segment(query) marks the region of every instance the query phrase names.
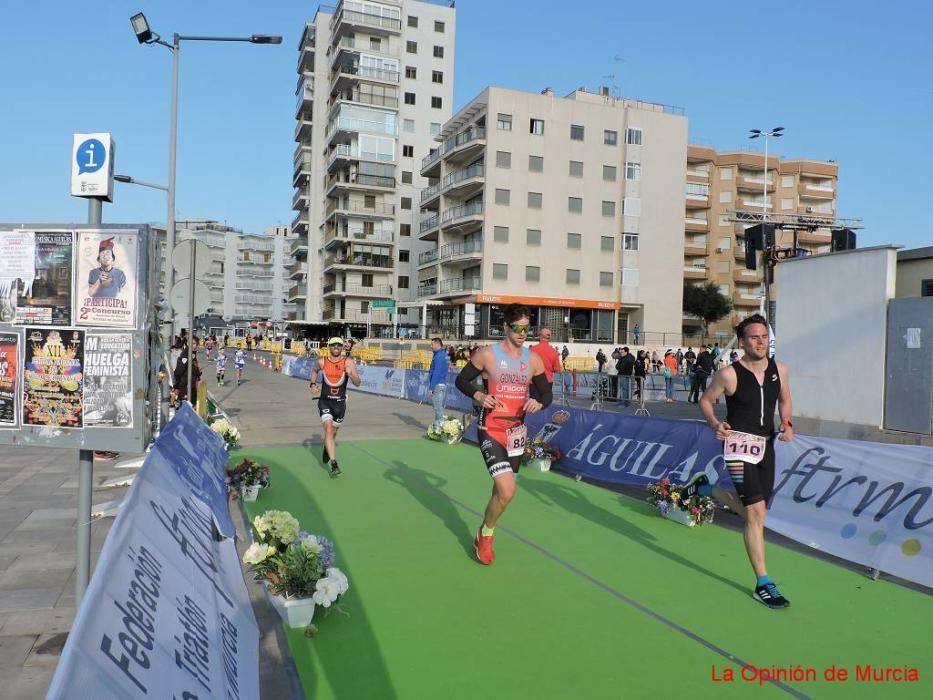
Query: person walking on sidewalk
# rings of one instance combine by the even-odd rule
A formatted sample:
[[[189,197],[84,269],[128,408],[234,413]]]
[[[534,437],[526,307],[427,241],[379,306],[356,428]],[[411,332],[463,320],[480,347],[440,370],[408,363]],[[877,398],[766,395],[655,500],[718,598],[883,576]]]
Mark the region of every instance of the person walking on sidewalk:
[[[444,413],[446,394],[446,384],[449,367],[449,361],[442,341],[438,336],[431,339],[431,345],[433,354],[429,374],[428,394],[431,398],[434,411],[434,427],[439,430],[444,419]]]
[[[337,432],[345,417],[348,381],[352,381],[355,386],[359,387],[361,383],[354,359],[344,356],[344,340],[338,336],[329,339],[327,353],[316,361],[310,375],[310,385],[313,395],[317,384],[318,374],[322,374],[323,380],[318,399],[318,407],[324,431],[323,463],[329,464],[331,477],[337,477],[342,474],[336,459],[336,438]]]
[[[779,591],[767,572],[765,558],[764,527],[767,505],[772,495],[775,475],[774,414],[776,404],[781,418],[778,440],[788,442],[793,439],[792,402],[786,365],[768,356],[768,327],[764,316],[755,313],[741,322],[735,332],[746,354],[741,360],[720,370],[700,400],[700,410],[717,439],[724,442],[724,459],[739,499],[730,491],[712,487],[705,473],[699,472],[687,482],[682,495],[686,501],[695,494],[711,497],[726,504],[745,518],[744,539],[746,551],[756,577],[753,597],[770,608],[777,609],[789,607],[790,603]],[[724,393],[726,397],[727,412],[726,421],[719,422],[714,413],[713,404]]]
[[[706,347],[697,357],[693,376],[691,396],[693,403],[698,403],[700,395],[706,390],[707,382],[712,374],[714,369],[713,360],[710,347]]]
[[[474,539],[476,556],[483,565],[491,565],[495,558],[493,546],[495,525],[515,495],[515,479],[526,447],[527,429],[524,423],[525,415],[539,411],[551,403],[552,394],[540,356],[530,352],[524,345],[530,325],[530,312],[526,307],[513,303],[504,310],[504,340],[477,352],[461,371],[456,380],[457,388],[482,406],[477,421],[480,446],[487,470],[493,481],[492,495],[486,507],[483,522]],[[485,390],[478,390],[471,382],[479,376],[485,377]],[[541,398],[537,400],[529,397],[529,385],[535,386]]]

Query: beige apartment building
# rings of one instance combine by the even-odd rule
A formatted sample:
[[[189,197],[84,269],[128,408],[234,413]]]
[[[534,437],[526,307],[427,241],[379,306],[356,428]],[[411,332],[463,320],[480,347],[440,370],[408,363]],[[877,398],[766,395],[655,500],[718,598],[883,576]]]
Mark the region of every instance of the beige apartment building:
[[[664,105],[614,97],[604,88],[596,94],[579,89],[562,98],[545,89],[541,94],[489,87],[445,123],[431,152],[421,161],[421,173],[430,183],[420,194],[421,217],[415,234],[428,248],[417,257],[418,300],[426,303],[428,328],[452,338],[489,338],[501,335],[503,305],[518,301],[531,307],[534,326],[551,326],[555,342],[574,340],[604,343],[630,342],[632,328],[638,324],[643,342],[679,341],[682,317],[684,168],[687,158],[687,121],[681,110]]]
[[[322,6],[304,29],[299,46],[294,165],[293,174],[295,218],[290,228],[299,235],[290,245],[292,283],[287,300],[296,303],[295,320],[328,321],[355,335],[389,333],[394,317],[385,305],[415,298],[409,262],[416,252],[412,245],[419,192],[430,183],[420,175],[415,154],[424,154],[452,113],[455,17],[453,2],[445,5],[411,0],[342,1],[335,8]]]
[[[762,292],[762,270],[760,256],[757,270],[747,270],[745,263],[745,230],[753,224],[733,222],[735,211],[761,214],[764,205],[769,216],[778,219],[786,215],[796,215],[817,223],[825,218],[829,224],[836,218],[837,164],[831,161],[785,160],[769,154],[766,178],[764,154],[749,152],[717,152],[709,146],[690,145],[687,152],[683,275],[685,282],[704,283],[714,281],[733,304],[731,315],[710,327],[710,335],[726,343],[732,338],[734,326],[747,316],[758,311]],[[831,228],[827,227],[795,232],[787,229],[776,231],[776,246],[789,251],[795,248],[811,253],[830,252]],[[683,330],[685,337],[698,339],[702,323],[696,318],[684,315]],[[780,300],[780,276],[778,266],[771,298]]]

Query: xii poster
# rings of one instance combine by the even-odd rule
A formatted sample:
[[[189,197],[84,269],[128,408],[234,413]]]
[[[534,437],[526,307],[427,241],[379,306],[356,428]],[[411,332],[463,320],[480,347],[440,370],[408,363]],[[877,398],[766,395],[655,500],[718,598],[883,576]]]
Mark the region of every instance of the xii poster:
[[[85,330],[42,328],[27,328],[24,351],[23,394],[23,425],[50,426],[83,428],[83,371]]]
[[[76,271],[77,325],[85,326],[136,329],[138,236],[134,234],[102,231],[81,231],[79,235]]]
[[[17,230],[0,232],[0,316],[0,322],[28,325],[38,324],[60,326],[72,325],[72,301],[73,233],[69,231],[39,232]]]
[[[133,424],[132,371],[132,336],[128,334],[112,334],[88,332],[86,336],[86,344],[84,358],[84,427],[115,427],[130,428]]]
[[[18,350],[19,346],[19,333],[0,332],[0,429],[16,427],[18,422],[17,417],[17,382],[19,362]]]

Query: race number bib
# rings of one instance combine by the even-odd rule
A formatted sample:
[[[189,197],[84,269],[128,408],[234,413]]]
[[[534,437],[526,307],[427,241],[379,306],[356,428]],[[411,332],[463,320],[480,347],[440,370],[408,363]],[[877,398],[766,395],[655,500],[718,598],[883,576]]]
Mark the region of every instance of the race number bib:
[[[764,437],[738,431],[729,431],[725,440],[723,456],[726,461],[740,461],[752,464],[758,464],[763,459],[766,448],[766,441]]]
[[[527,427],[523,424],[508,429],[506,435],[506,445],[507,455],[511,457],[519,456],[523,454],[525,449],[527,434]]]

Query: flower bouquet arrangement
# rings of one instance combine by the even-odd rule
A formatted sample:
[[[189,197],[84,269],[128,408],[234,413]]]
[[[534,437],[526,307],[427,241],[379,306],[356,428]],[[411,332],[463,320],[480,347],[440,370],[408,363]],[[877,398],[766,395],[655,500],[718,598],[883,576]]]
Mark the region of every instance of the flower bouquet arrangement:
[[[682,522],[689,526],[700,525],[712,522],[715,508],[714,501],[710,498],[696,495],[687,500],[682,497],[683,486],[673,484],[666,478],[647,487],[648,492],[647,503],[657,507],[662,516]]]
[[[257,539],[243,554],[242,561],[249,565],[255,580],[264,583],[270,596],[270,601],[289,626],[297,627],[306,626],[311,622],[315,604],[327,608],[338,603],[349,587],[346,575],[334,566],[334,547],[327,538],[300,530],[298,521],[287,511],[267,511],[261,516],[257,516],[252,523]]]
[[[212,423],[210,427],[223,438],[228,449],[239,445],[240,439],[240,434],[237,428],[225,418],[220,418]]]
[[[464,429],[462,422],[454,418],[445,415],[443,421],[439,427],[432,424],[428,427],[427,434],[428,438],[435,441],[445,441],[451,445],[460,442]]]
[[[260,489],[267,488],[270,484],[269,469],[268,465],[260,464],[247,458],[233,468],[227,470],[227,482],[235,492],[241,492],[245,501],[254,501],[258,495]]]
[[[560,459],[560,451],[557,447],[546,442],[540,439],[535,439],[526,445],[525,450],[522,456],[521,464],[527,464],[541,471],[549,471],[552,462]]]

